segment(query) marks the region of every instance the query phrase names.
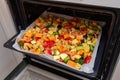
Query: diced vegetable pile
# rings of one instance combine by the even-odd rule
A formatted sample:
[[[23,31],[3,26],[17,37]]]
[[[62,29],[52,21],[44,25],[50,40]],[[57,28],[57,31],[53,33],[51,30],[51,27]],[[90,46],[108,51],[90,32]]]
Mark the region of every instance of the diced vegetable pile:
[[[60,17],[58,17],[54,15],[48,15],[45,17],[39,17],[35,22],[35,26],[30,27],[26,32],[25,30],[23,37],[18,40],[18,43],[20,47],[22,50],[26,50],[34,53],[35,54],[48,54],[52,56],[54,60],[56,60],[64,63],[72,67],[79,69],[81,68],[81,65],[89,63],[92,57],[91,55],[92,55],[95,45],[98,39],[98,37],[101,31],[101,25],[96,22],[83,19],[76,17],[72,19],[67,19]]]

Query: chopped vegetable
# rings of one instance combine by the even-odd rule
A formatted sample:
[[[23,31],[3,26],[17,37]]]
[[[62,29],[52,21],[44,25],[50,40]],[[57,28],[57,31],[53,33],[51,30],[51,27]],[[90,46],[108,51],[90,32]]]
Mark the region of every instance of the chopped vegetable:
[[[86,43],[81,44],[83,45],[83,48],[85,52],[89,52],[90,50],[90,48],[88,44]]]
[[[49,40],[53,40],[54,41],[56,39],[54,35],[50,35],[52,36],[49,36]]]
[[[59,35],[59,33],[57,32],[53,32],[54,37],[55,35]]]
[[[76,49],[77,51],[83,49],[83,46],[81,45],[79,46],[77,46]]]
[[[73,39],[75,40],[72,40],[72,44],[74,45],[78,43],[79,41],[77,39]]]
[[[23,48],[25,50],[29,50],[29,47],[26,45],[24,45]]]
[[[68,60],[67,64],[72,67],[77,68],[75,69],[80,69],[81,68],[81,64],[75,63],[74,61]]]
[[[45,27],[48,28],[53,27],[53,25],[49,24]]]
[[[21,48],[23,45],[23,41],[21,39],[18,43]]]
[[[84,64],[84,60],[83,59],[79,59],[79,64],[83,65]]]
[[[80,58],[81,59],[76,59],[75,62],[80,64],[83,65],[84,64],[84,60]]]
[[[60,25],[57,26],[58,30],[59,30],[63,27]]]
[[[97,38],[93,38],[92,43],[95,45],[96,44],[98,39]]]
[[[53,55],[54,53],[50,50],[45,50],[44,53],[46,54]]]
[[[90,51],[93,51],[94,50],[94,46],[93,45],[89,45],[90,47]]]
[[[53,56],[53,59],[56,60],[60,59],[60,56]]]
[[[80,59],[81,57],[81,56],[77,54],[72,57],[75,59]]]
[[[35,36],[33,34],[32,39],[33,41],[35,37]]]
[[[64,63],[65,63],[69,62],[67,61],[70,60],[70,57],[68,56],[64,59]]]
[[[95,46],[98,40],[98,38],[102,29],[100,25],[96,22],[95,21],[91,21],[79,18],[78,17],[70,19],[67,19],[55,16],[56,15],[46,15],[48,16],[40,17],[36,20],[35,21],[35,26],[33,26],[29,28],[25,31],[23,36],[18,40],[18,44],[21,49],[24,50],[32,52],[39,55],[42,54],[49,54],[55,60],[63,62],[68,65],[77,69],[80,69],[83,64],[87,64],[90,62],[92,54],[93,54]]]
[[[90,56],[89,56],[85,58],[84,63],[87,64],[89,63],[92,57]]]
[[[82,55],[84,52],[84,50],[79,50],[77,53],[77,54]]]
[[[60,52],[58,50],[54,50],[54,55],[56,56],[60,55]]]
[[[68,60],[67,64],[70,66],[75,68],[76,64],[74,61],[70,60]]]
[[[37,41],[41,39],[40,37],[36,37],[35,40]]]
[[[76,64],[75,68],[78,69],[82,68],[81,67],[81,64],[77,63]]]
[[[60,57],[63,61],[68,55],[64,53],[63,53],[61,55],[60,53]]]
[[[83,35],[77,35],[76,38],[78,40],[82,40],[83,39]]]
[[[58,38],[59,39],[63,39],[65,37],[63,35],[59,35]]]
[[[37,41],[33,40],[32,39],[31,44],[35,44],[36,42]]]

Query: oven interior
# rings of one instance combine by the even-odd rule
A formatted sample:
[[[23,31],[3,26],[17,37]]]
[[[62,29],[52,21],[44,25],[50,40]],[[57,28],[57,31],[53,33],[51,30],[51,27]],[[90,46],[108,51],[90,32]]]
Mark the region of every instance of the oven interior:
[[[21,29],[25,29],[28,26],[36,19],[45,11],[53,12],[56,13],[68,15],[70,16],[83,18],[96,21],[100,21],[105,23],[105,26],[101,29],[103,30],[102,32],[102,36],[100,42],[99,48],[97,54],[98,52],[97,56],[96,61],[95,59],[96,63],[94,69],[94,71],[98,71],[96,70],[99,69],[100,61],[102,57],[102,54],[100,53],[103,53],[105,45],[106,45],[106,41],[108,40],[108,35],[111,35],[107,32],[109,32],[110,28],[113,28],[109,26],[112,25],[109,23],[112,23],[112,20],[114,16],[111,14],[106,13],[102,12],[92,11],[91,10],[86,8],[86,10],[81,8],[82,9],[74,9],[67,7],[69,8],[62,6],[55,6],[40,4],[28,2],[24,2],[22,5],[22,9],[21,7],[22,12],[23,16],[22,14],[23,20],[20,21],[23,21],[24,25],[25,26],[21,26]]]
[[[94,73],[86,74],[88,73],[73,71],[75,70],[70,70],[65,67],[66,68],[61,67],[61,65],[57,65],[53,63],[49,63],[48,61],[43,59],[43,62],[45,62],[51,65],[51,64],[56,66],[62,69],[64,69],[68,71],[72,72],[78,75],[82,75],[86,77],[91,78],[100,77],[103,71],[104,71],[105,65],[107,61],[106,60],[107,58],[111,58],[112,54],[113,55],[109,50],[110,47],[112,51],[115,48],[110,46],[112,45],[109,43],[113,43],[114,40],[112,40],[114,36],[111,35],[114,35],[114,30],[115,30],[119,27],[116,27],[117,14],[114,10],[107,8],[102,9],[101,7],[96,8],[92,6],[86,6],[78,4],[73,4],[57,3],[55,4],[53,0],[53,3],[48,1],[48,3],[43,1],[44,2],[31,1],[27,0],[23,1],[22,0],[19,2],[18,0],[17,4],[19,5],[16,5],[17,7],[12,8],[14,6],[11,6],[11,9],[14,11],[15,10],[16,12],[12,12],[14,16],[13,17],[14,20],[17,27],[16,28],[19,33],[21,31],[19,30],[24,30],[28,26],[36,19],[45,11],[47,11],[62,14],[68,15],[70,16],[83,18],[96,21],[100,21],[105,23],[104,27],[102,27],[102,34],[99,45],[97,52],[97,54],[94,66]],[[16,36],[15,36],[7,42],[4,46],[9,48],[13,49],[12,46],[14,42]],[[27,53],[23,53],[27,56],[31,56],[29,57],[33,58],[40,60],[38,59],[42,60],[40,58],[33,55],[28,55]],[[115,41],[116,41],[116,36],[115,39],[114,37]]]

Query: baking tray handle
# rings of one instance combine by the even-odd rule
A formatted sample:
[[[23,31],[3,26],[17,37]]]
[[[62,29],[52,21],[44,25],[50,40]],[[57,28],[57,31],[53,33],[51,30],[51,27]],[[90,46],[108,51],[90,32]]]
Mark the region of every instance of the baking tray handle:
[[[13,45],[15,41],[17,36],[19,33],[16,34],[10,39],[5,43],[4,44],[3,46],[10,49],[15,49],[11,46]]]

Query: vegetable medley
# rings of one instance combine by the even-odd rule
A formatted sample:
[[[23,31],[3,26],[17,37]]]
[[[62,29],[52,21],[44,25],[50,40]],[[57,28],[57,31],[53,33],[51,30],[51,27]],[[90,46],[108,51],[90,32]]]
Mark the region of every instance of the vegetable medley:
[[[18,40],[18,43],[20,47],[22,50],[26,50],[34,53],[35,54],[48,54],[52,56],[54,60],[56,60],[64,63],[68,65],[77,69],[80,69],[82,64],[88,64],[90,61],[92,57],[91,55],[92,55],[95,45],[98,39],[98,37],[101,31],[101,27],[97,22],[91,21],[90,21],[76,17],[72,19],[67,19],[60,17],[58,17],[54,15],[48,15],[45,17],[40,17],[34,22],[35,24],[35,26],[30,27],[26,32],[25,30],[23,37]]]

